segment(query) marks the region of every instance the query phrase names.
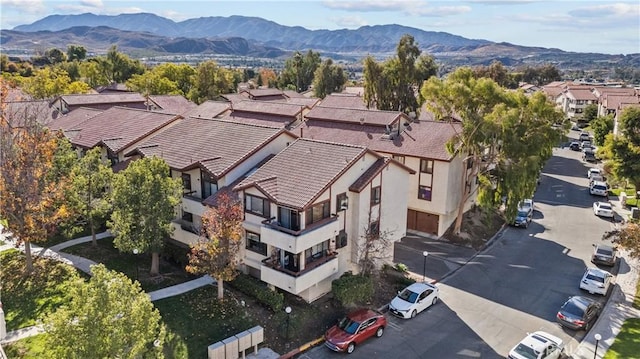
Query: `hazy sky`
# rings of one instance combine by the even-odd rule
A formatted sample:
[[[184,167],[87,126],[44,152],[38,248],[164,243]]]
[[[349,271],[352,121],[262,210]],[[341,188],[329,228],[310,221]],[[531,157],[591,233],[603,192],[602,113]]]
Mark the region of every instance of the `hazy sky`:
[[[149,12],[178,21],[199,17],[240,15],[260,17],[286,26],[301,26],[311,30],[322,29],[355,29],[364,25],[397,24],[413,27],[428,31],[439,31],[474,39],[482,39],[498,42],[507,42],[519,45],[557,48],[568,51],[616,54],[640,53],[640,0],[626,1],[604,0],[595,1],[569,0],[540,1],[534,0],[469,0],[465,1],[379,0],[328,0],[248,1],[242,0],[174,1],[150,0],[126,1],[94,0],[71,1],[54,0],[0,0],[0,28],[11,29],[17,25],[28,24],[51,14],[79,14],[89,12],[96,14],[113,15],[124,13]]]

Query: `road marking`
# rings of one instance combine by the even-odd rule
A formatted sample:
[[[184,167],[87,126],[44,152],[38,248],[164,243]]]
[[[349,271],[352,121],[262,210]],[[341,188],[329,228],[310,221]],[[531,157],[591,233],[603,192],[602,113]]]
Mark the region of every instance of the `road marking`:
[[[400,325],[395,323],[394,320],[390,319],[392,318],[396,319],[395,317],[391,317],[391,318],[387,320],[387,322],[388,326],[393,328],[397,330],[398,331],[403,331],[403,329]]]

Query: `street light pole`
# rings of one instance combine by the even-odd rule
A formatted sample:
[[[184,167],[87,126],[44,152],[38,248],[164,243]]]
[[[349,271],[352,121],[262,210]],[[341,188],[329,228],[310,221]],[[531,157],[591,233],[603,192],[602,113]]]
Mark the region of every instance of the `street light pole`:
[[[292,308],[289,306],[288,305],[285,309],[285,313],[287,314],[286,327],[286,336],[287,344],[288,346],[289,337],[289,333],[290,317],[291,311],[292,313]]]
[[[600,334],[598,333],[594,335],[594,337],[596,341],[594,353],[594,359],[598,358],[597,357],[597,353],[599,344],[599,342],[602,338]]]
[[[136,266],[136,281],[139,281],[139,275],[138,271],[139,269],[137,261],[137,257],[135,262]],[[136,247],[134,250],[133,248],[133,254],[137,256],[138,253],[139,255],[139,251]]]
[[[426,279],[426,259],[428,255],[428,251],[423,251],[424,262],[423,263],[423,283]]]

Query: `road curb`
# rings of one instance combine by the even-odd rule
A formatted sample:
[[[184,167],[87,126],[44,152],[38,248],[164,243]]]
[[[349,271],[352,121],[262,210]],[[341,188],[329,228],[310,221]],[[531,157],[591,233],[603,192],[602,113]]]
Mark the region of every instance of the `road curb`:
[[[323,342],[324,342],[324,337],[321,337],[304,344],[297,348],[287,353],[280,356],[279,358],[282,359],[288,359],[292,358],[296,355],[301,353]]]

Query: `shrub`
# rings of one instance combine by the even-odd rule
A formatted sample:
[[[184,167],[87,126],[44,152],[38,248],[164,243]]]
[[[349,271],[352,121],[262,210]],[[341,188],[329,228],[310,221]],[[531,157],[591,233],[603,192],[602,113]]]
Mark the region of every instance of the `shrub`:
[[[256,299],[260,303],[274,312],[277,313],[281,311],[284,305],[284,296],[282,293],[268,289],[263,283],[258,281],[248,275],[240,273],[233,281],[227,282],[233,287],[243,293]]]
[[[405,264],[401,263],[397,263],[395,266],[395,269],[399,272],[404,273],[408,272],[408,266]]]
[[[374,293],[374,289],[373,280],[369,277],[358,275],[352,275],[349,271],[337,279],[332,282],[332,292],[334,296],[343,306],[347,306],[358,303],[365,303],[371,300]]]
[[[185,266],[189,264],[188,253],[190,253],[190,248],[189,248],[174,241],[169,241],[165,241],[162,251],[162,257],[169,262],[175,263],[184,268]]]

